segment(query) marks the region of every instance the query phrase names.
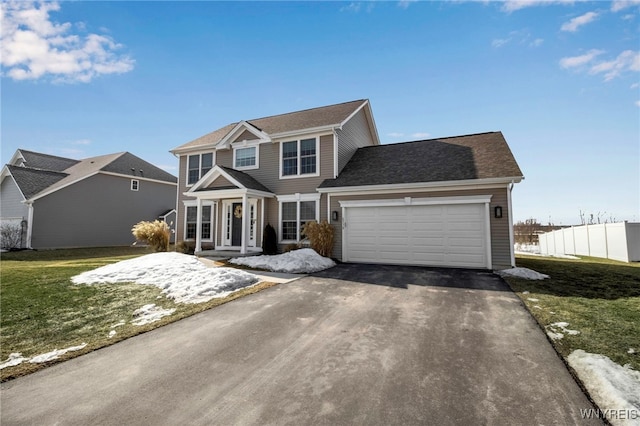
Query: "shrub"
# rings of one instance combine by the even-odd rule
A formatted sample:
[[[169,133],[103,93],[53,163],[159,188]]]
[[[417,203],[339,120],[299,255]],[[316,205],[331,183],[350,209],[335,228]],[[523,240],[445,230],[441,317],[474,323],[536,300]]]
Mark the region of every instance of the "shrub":
[[[277,254],[278,249],[277,242],[277,237],[275,229],[268,223],[265,227],[263,235],[262,247],[263,249],[263,254],[268,255],[273,255]]]
[[[331,257],[333,248],[334,238],[334,227],[325,220],[320,223],[313,221],[307,222],[303,227],[302,233],[308,238],[312,249],[322,256],[327,257]]]
[[[193,241],[180,241],[180,242],[176,244],[176,251],[185,254],[191,254],[191,255],[195,253],[195,242]]]
[[[141,221],[132,228],[132,233],[137,240],[145,242],[153,248],[157,252],[167,251],[169,246],[170,236],[170,229],[168,224],[163,221],[157,220],[152,222],[148,221]]]
[[[0,227],[0,244],[2,249],[14,249],[21,248],[22,236],[22,229],[20,225],[15,223],[3,223]]]

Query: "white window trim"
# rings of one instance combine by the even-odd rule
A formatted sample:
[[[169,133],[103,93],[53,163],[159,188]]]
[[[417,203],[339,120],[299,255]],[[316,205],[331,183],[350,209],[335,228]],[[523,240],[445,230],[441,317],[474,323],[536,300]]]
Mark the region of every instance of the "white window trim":
[[[227,222],[227,216],[234,203],[242,203],[242,198],[238,199],[226,199],[222,201],[221,230],[221,245],[216,247],[216,249],[240,249],[240,246],[232,246],[232,240],[233,236],[230,229],[229,232],[229,238],[227,238],[228,225]],[[253,230],[249,229],[248,240],[248,247],[257,247],[257,231],[258,233],[257,224],[258,222],[257,217],[258,213],[257,208],[257,203],[258,199],[254,198],[250,198],[248,201],[248,208],[253,207],[254,214],[254,218],[249,225]],[[253,238],[251,238],[251,234],[253,234]]]
[[[212,169],[216,164],[216,151],[205,151],[207,152],[191,153],[186,155],[185,179],[186,187],[191,187],[197,183],[204,175],[202,173],[202,156],[205,154],[212,154]],[[199,177],[197,181],[193,183],[189,183],[189,157],[198,155],[199,161],[198,169],[199,171]]]
[[[131,191],[137,192],[138,190],[139,192],[140,182],[138,179],[131,179]]]
[[[278,162],[279,160],[279,179],[291,179],[320,176],[320,136],[310,136],[308,137],[300,137],[296,139],[282,140],[279,144],[280,146]],[[316,151],[316,173],[311,173],[301,174],[301,149],[300,151],[301,140],[315,139]],[[297,142],[297,175],[283,175],[283,144],[287,142]]]
[[[203,201],[202,204],[203,207],[207,206],[211,206],[211,238],[207,239],[201,239],[202,242],[213,242],[215,238],[216,230],[217,225],[215,221],[217,216],[215,210],[215,205],[218,204],[214,201]],[[197,200],[187,200],[183,202],[185,208],[184,215],[184,220],[183,227],[184,225],[183,239],[186,241],[195,241],[197,238],[187,239],[187,207],[197,207]]]
[[[247,143],[247,141],[245,141],[233,145],[233,168],[236,170],[250,170],[259,168],[259,143]],[[249,166],[242,166],[240,167],[236,166],[236,153],[238,149],[244,149],[246,148],[255,148],[255,165]]]
[[[318,193],[304,194],[297,193],[295,194],[277,196],[278,204],[278,241],[283,244],[292,243],[297,243],[301,240],[300,229],[300,202],[305,201],[316,201],[315,220],[319,223],[320,213],[320,200],[321,194]],[[296,202],[296,220],[298,225],[297,228],[297,240],[284,240],[282,237],[282,204],[286,202]]]

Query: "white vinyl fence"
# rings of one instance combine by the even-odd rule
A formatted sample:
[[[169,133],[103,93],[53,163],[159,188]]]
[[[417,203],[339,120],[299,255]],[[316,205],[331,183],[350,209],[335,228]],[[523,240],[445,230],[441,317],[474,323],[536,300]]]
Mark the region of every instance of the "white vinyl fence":
[[[589,256],[605,258],[627,262],[640,261],[640,223],[619,222],[621,223],[585,225],[561,229],[539,235],[540,252],[547,255],[562,254]]]

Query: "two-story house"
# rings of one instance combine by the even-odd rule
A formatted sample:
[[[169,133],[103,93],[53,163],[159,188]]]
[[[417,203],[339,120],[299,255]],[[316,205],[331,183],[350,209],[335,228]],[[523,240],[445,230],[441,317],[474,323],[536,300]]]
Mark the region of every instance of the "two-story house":
[[[169,173],[128,152],[105,155],[78,160],[18,149],[9,163],[3,167],[0,178],[0,223],[9,230],[16,229],[17,237],[13,243],[16,247],[40,249],[82,247],[127,246],[134,241],[130,228],[140,221],[169,217],[174,210],[177,178]]]
[[[301,241],[301,228],[308,220],[329,221],[335,228],[334,256],[342,261],[492,268],[514,265],[511,205],[512,185],[523,178],[501,132],[385,145],[381,146],[369,100],[359,100],[344,103],[233,123],[171,150],[179,159],[177,218],[177,241],[194,240],[197,254],[205,249],[236,250],[241,254],[261,250],[262,233],[267,222],[276,228],[280,246]]]

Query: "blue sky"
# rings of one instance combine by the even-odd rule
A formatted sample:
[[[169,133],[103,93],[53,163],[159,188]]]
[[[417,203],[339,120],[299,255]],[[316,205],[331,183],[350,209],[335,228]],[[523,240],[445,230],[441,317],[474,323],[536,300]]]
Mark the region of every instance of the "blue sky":
[[[579,224],[581,211],[605,219],[640,221],[640,1],[595,2],[522,0],[501,2],[475,1],[427,2],[120,2],[2,3],[1,152],[3,165],[19,147],[77,159],[127,150],[175,174],[178,161],[167,151],[228,123],[363,98],[370,100],[382,143],[388,143],[502,130],[526,178],[514,188],[515,220],[535,218],[544,223]]]

